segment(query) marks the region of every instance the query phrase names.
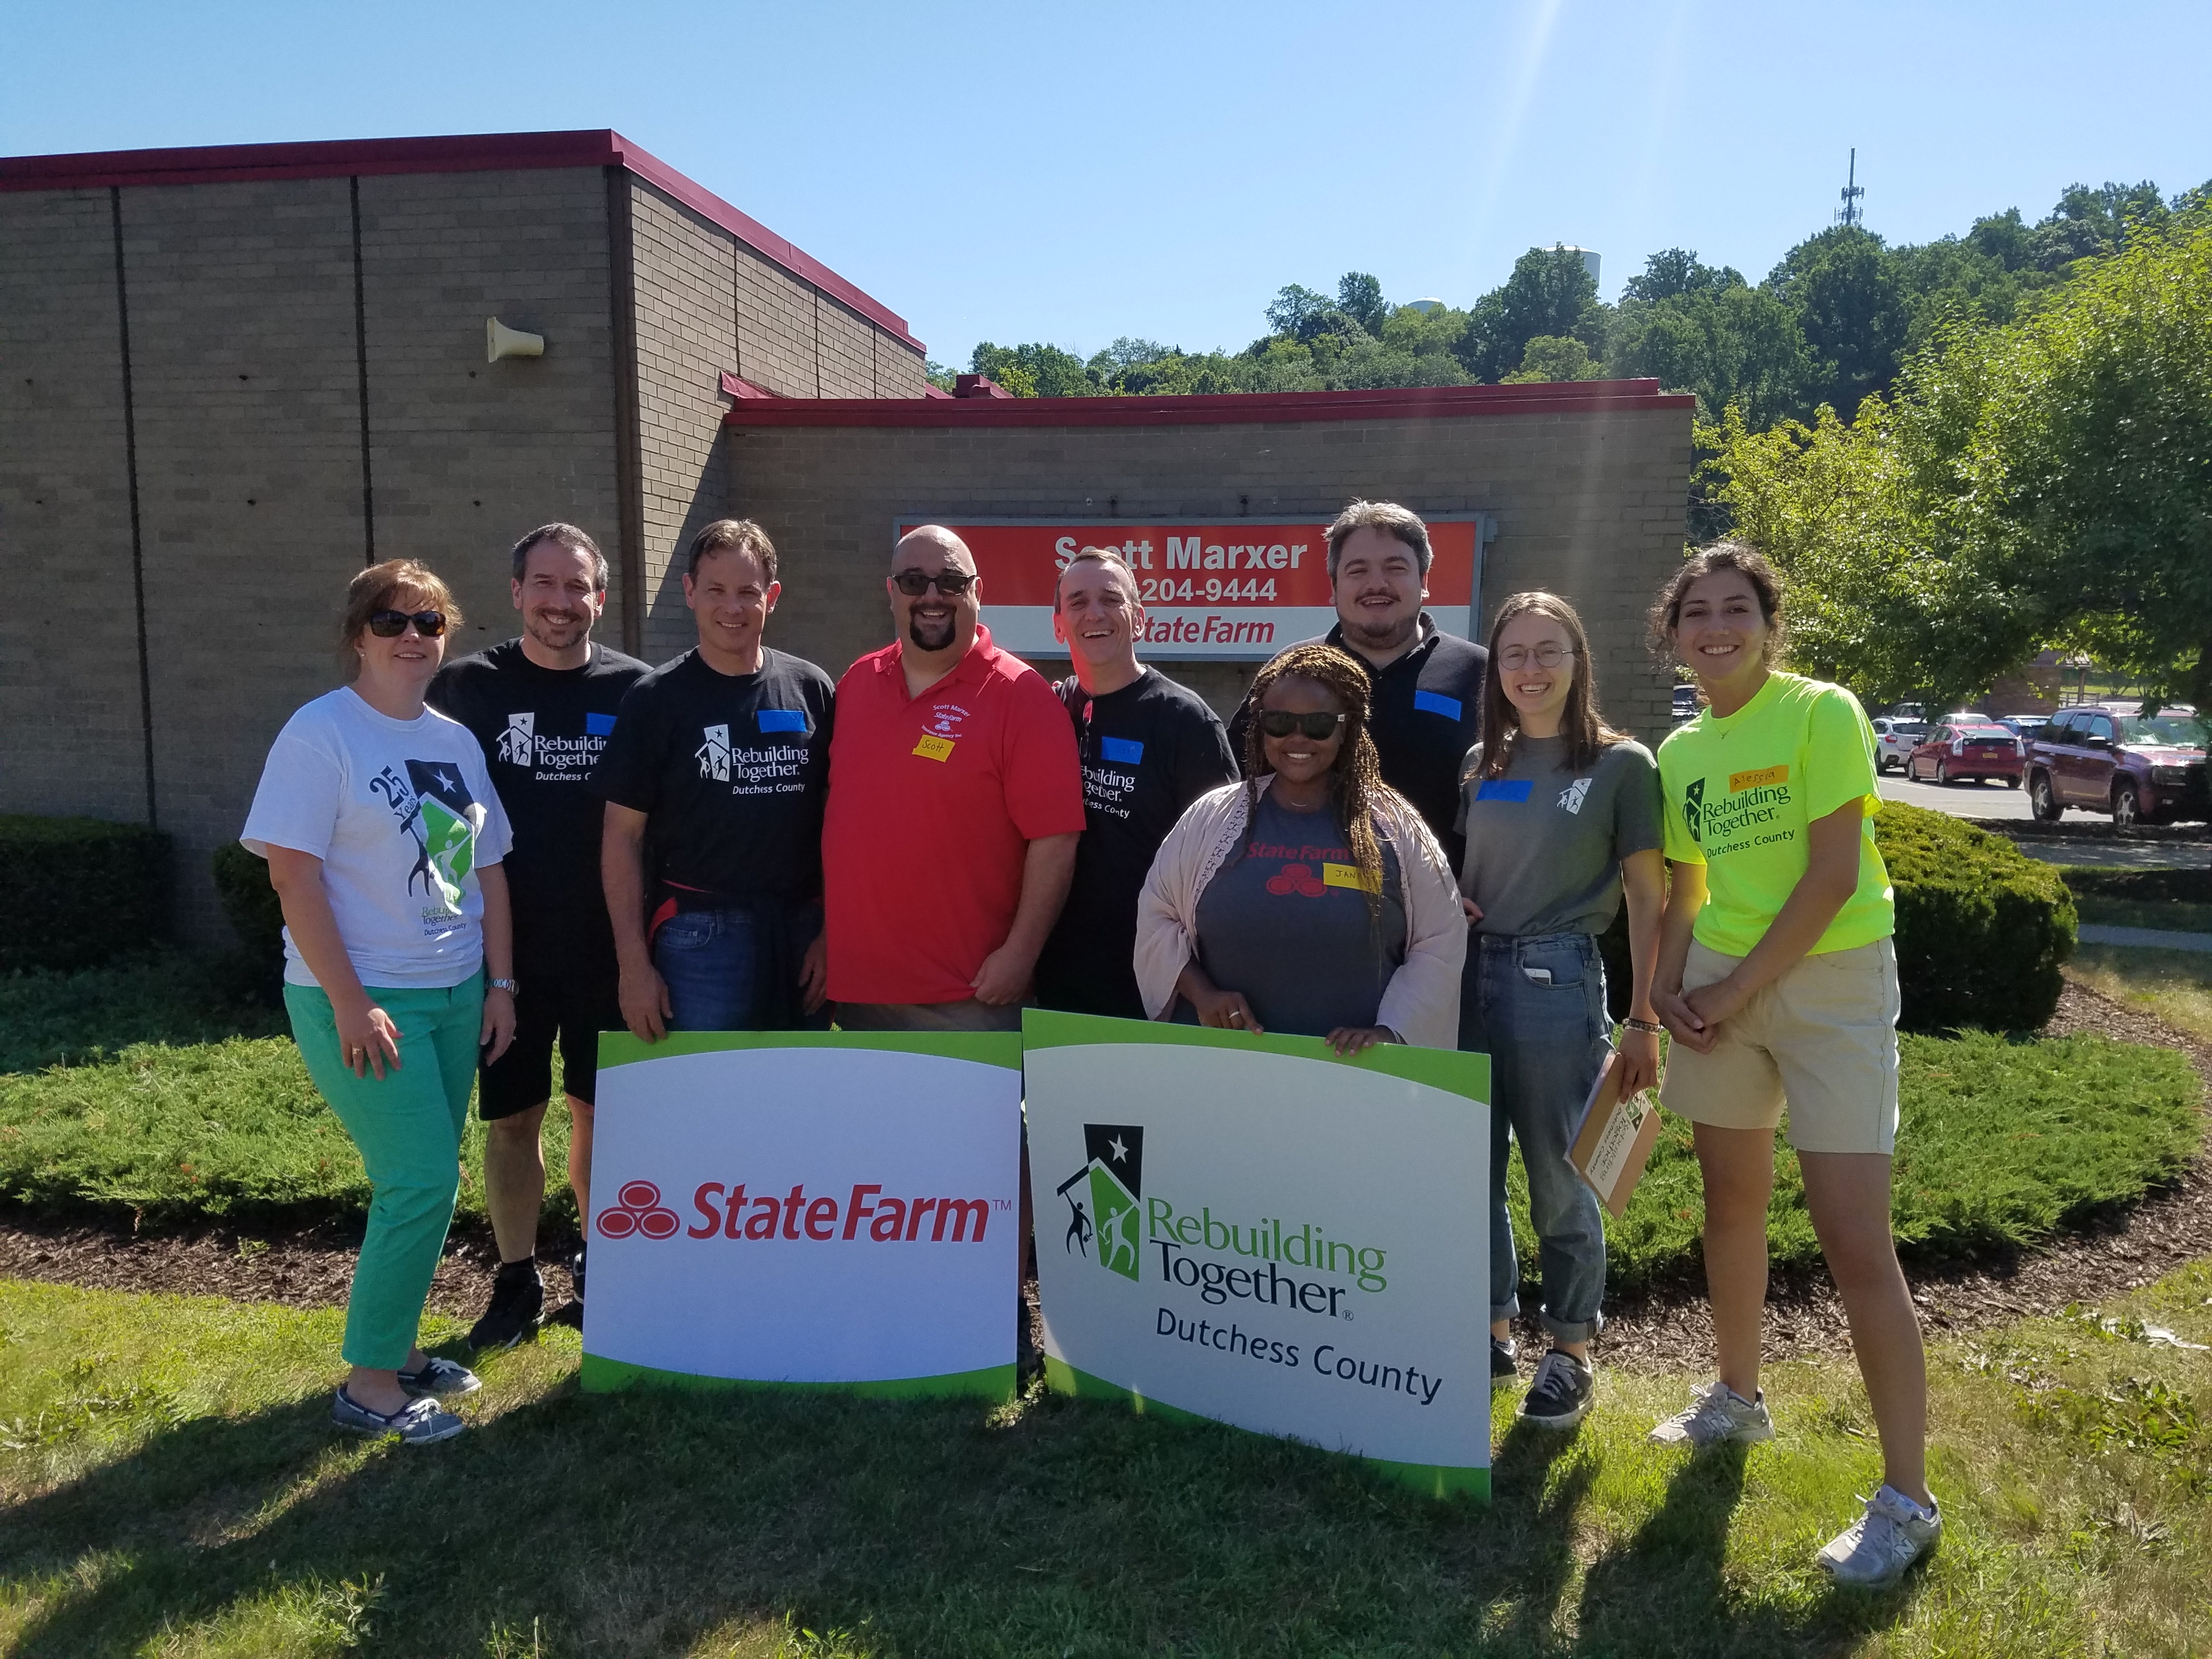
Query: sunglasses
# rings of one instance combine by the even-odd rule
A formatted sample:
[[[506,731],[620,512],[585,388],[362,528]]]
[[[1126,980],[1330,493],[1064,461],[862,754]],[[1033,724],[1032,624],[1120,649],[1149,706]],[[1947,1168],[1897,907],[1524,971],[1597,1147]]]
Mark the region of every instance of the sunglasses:
[[[1345,714],[1322,712],[1299,714],[1277,710],[1267,710],[1258,713],[1257,722],[1262,732],[1268,737],[1282,739],[1301,732],[1310,740],[1320,742],[1331,738],[1347,718]]]
[[[896,573],[891,580],[901,592],[910,597],[921,597],[933,585],[941,594],[949,598],[957,598],[967,592],[976,579],[974,574],[952,568],[947,568],[933,575],[917,569],[908,569]]]
[[[411,613],[393,610],[381,610],[372,613],[368,621],[368,631],[380,638],[394,638],[403,635],[410,622],[422,638],[430,639],[441,637],[446,629],[447,618],[441,611],[432,610]]]

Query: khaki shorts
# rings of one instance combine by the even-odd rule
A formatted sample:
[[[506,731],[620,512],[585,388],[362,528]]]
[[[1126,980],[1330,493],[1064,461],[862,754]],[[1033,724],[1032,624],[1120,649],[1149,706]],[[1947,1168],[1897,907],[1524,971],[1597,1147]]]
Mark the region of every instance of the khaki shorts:
[[[1711,1054],[1700,1054],[1679,1042],[1670,1045],[1661,1098],[1666,1108],[1691,1121],[1728,1128],[1773,1128],[1788,1108],[1788,1139],[1801,1152],[1893,1153],[1899,1117],[1899,983],[1893,942],[1886,938],[1861,946],[1805,957],[1722,1024],[1720,1039]],[[1682,988],[1691,990],[1723,979],[1742,959],[1712,951],[1692,940],[1686,963]]]

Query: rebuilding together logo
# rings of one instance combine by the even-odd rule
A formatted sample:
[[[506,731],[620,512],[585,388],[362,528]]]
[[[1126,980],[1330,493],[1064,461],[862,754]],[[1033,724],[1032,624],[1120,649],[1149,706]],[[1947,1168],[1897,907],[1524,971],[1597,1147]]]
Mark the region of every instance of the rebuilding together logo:
[[[1686,832],[1709,854],[1733,849],[1712,845],[1743,830],[1772,824],[1793,802],[1788,763],[1735,772],[1728,776],[1728,793],[1708,803],[1705,776],[1690,779],[1685,787],[1680,808]]]
[[[1142,1283],[1144,1255],[1155,1249],[1160,1281],[1197,1291],[1201,1301],[1217,1307],[1234,1300],[1339,1321],[1353,1317],[1346,1304],[1354,1286],[1370,1294],[1387,1290],[1385,1251],[1331,1239],[1310,1223],[1287,1232],[1279,1218],[1266,1216],[1251,1226],[1216,1219],[1208,1206],[1180,1214],[1168,1198],[1144,1191],[1144,1130],[1139,1125],[1084,1125],[1085,1163],[1055,1188],[1070,1211],[1062,1247],[1133,1283]],[[1158,1310],[1156,1334],[1236,1356],[1401,1394],[1426,1406],[1437,1398],[1444,1379],[1416,1368],[1359,1358],[1326,1341],[1304,1352],[1302,1344],[1247,1332],[1239,1323],[1186,1319],[1164,1305]],[[1201,1254],[1248,1257],[1249,1266],[1201,1258]],[[1281,1271],[1285,1265],[1325,1276],[1310,1278]],[[1351,1278],[1352,1285],[1327,1282],[1335,1274]]]

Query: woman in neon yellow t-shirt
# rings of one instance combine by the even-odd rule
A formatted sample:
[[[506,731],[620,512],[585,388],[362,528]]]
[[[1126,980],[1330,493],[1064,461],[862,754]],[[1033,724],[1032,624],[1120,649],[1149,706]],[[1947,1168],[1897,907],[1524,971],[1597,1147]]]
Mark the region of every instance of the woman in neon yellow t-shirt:
[[[1705,1253],[1720,1376],[1689,1408],[1653,1431],[1655,1440],[1693,1447],[1770,1438],[1774,1430],[1758,1384],[1775,1130],[1786,1108],[1813,1221],[1843,1302],[1882,1445],[1885,1481],[1860,1519],[1820,1553],[1820,1565],[1845,1583],[1886,1586],[1936,1544],[1942,1524],[1925,1484],[1926,1371],[1918,1322],[1896,1257],[1890,1221],[1891,1165],[1898,1118],[1897,985],[1891,888],[1868,818],[1877,801],[1872,729],[1856,701],[1843,688],[1771,668],[1781,628],[1779,584],[1763,556],[1743,544],[1721,543],[1691,557],[1654,607],[1654,641],[1697,675],[1707,707],[1659,749],[1671,890],[1662,924],[1653,1000],[1673,1038],[1662,1101],[1692,1122],[1705,1194]]]

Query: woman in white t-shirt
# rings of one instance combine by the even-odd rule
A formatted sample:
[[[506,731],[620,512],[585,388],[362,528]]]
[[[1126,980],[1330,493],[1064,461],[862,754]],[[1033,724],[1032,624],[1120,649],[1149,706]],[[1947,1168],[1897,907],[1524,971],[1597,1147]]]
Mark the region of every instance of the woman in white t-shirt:
[[[422,1354],[416,1334],[458,1194],[459,1144],[479,1055],[495,1060],[512,1040],[515,1020],[507,890],[501,862],[511,833],[473,737],[459,724],[423,705],[459,611],[444,582],[422,564],[399,559],[362,571],[349,586],[341,644],[353,684],[315,699],[293,714],[273,744],[240,840],[266,860],[285,915],[285,1001],[307,1071],[359,1149],[374,1192],[349,1297],[343,1355],[353,1369],[335,1398],[333,1422],[365,1435],[395,1432],[412,1444],[448,1439],[465,1425],[438,1401],[476,1390],[479,1381],[458,1363]]]

